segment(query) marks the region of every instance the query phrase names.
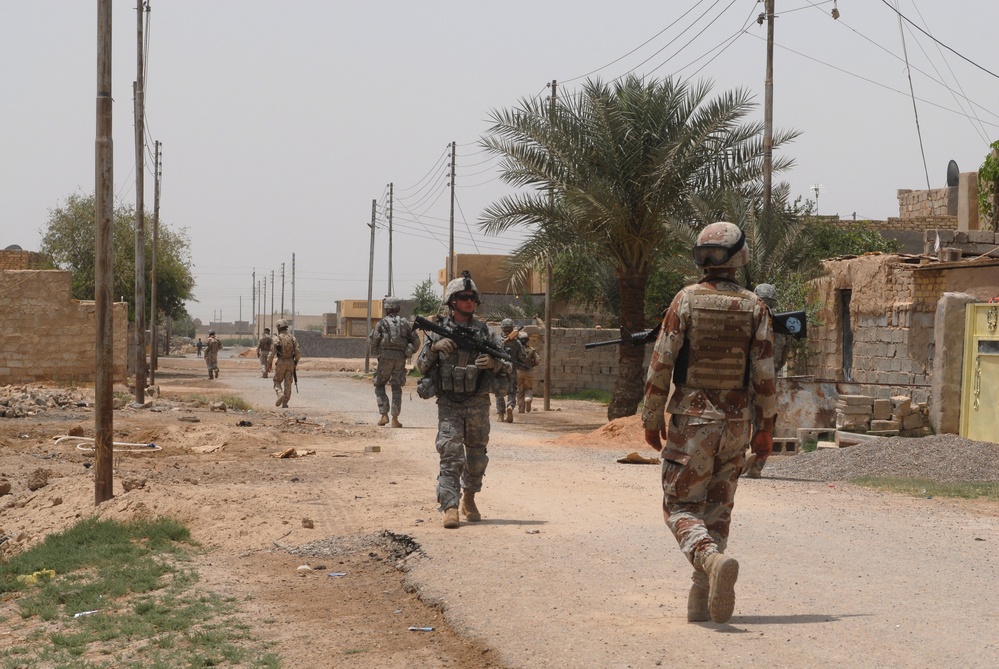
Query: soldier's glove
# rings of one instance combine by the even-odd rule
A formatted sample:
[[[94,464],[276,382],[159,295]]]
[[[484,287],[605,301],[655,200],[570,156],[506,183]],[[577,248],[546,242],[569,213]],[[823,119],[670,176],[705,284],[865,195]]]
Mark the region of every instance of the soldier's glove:
[[[497,361],[491,356],[487,354],[480,354],[475,360],[475,365],[478,369],[491,370],[497,366]]]
[[[436,341],[431,345],[431,349],[436,352],[442,353],[446,355],[452,353],[457,348],[457,344],[450,338],[443,338]]]
[[[759,430],[754,435],[751,442],[751,450],[756,456],[757,461],[764,460],[772,454],[773,448],[773,435],[772,431]]]

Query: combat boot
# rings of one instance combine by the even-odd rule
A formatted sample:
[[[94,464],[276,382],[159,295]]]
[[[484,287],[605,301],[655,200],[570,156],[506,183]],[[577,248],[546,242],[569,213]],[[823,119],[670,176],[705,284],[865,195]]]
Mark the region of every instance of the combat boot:
[[[525,399],[525,409],[528,413],[532,411],[532,401],[531,399],[527,399],[526,401]]]
[[[513,408],[509,406],[506,410],[505,418],[505,422],[509,423],[513,423]]]
[[[460,524],[458,509],[457,507],[451,507],[445,511],[445,515],[443,524],[445,528],[450,529],[458,528]]]
[[[709,605],[709,580],[706,574],[699,571],[695,571],[693,577],[693,582],[688,596],[687,611],[687,618],[688,622],[704,622],[710,620]]]
[[[381,414],[381,416],[377,424],[379,426],[384,426],[388,424],[389,420],[389,418],[387,414]]]
[[[275,405],[277,407],[281,407],[283,401],[282,397],[279,396],[276,400]]]
[[[391,420],[391,422],[390,426],[393,428],[399,428],[403,427],[397,416],[393,416]]]
[[[734,587],[738,577],[739,566],[736,560],[721,553],[710,553],[702,562],[703,567],[709,578],[709,596],[708,605],[711,620],[716,623],[726,623],[731,617],[734,609],[735,599]]]
[[[518,413],[522,414],[523,413],[525,412],[525,403],[526,402],[522,401],[518,403]]]
[[[481,520],[481,515],[475,503],[474,498],[475,494],[474,492],[464,491],[462,495],[461,506],[461,511],[470,522],[477,522]]]

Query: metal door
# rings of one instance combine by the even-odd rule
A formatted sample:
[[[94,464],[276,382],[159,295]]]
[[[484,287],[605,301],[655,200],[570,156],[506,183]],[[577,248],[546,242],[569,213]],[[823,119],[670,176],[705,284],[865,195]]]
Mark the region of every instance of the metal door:
[[[999,304],[991,303],[967,304],[963,384],[962,382],[961,436],[980,441],[999,442]]]

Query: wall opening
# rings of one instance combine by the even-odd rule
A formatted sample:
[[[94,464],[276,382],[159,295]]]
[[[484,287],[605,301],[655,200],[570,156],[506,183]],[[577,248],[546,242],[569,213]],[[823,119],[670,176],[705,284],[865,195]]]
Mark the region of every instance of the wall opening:
[[[845,289],[839,291],[840,295],[840,315],[841,339],[842,360],[841,369],[844,382],[853,382],[852,372],[853,356],[853,336],[851,319],[850,314],[850,304],[853,290]]]

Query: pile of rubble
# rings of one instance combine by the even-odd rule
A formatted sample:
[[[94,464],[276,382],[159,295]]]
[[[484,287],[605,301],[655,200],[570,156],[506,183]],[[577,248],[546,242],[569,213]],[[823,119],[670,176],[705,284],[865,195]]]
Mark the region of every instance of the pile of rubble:
[[[0,388],[0,418],[20,418],[33,415],[50,410],[92,407],[92,401],[88,401],[81,390],[76,388],[60,389],[8,385]]]
[[[876,399],[872,397],[859,395],[840,395],[836,405],[836,429],[848,432],[869,434],[876,436],[886,436],[921,437],[930,435],[931,431],[927,403],[914,404],[909,396],[895,396],[888,399]]]

